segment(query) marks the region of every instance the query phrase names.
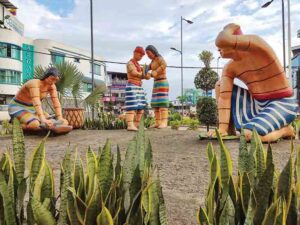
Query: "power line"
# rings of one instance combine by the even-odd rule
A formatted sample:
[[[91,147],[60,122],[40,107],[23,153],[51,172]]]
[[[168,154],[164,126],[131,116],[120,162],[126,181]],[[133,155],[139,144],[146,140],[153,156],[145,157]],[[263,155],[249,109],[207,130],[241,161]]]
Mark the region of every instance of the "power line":
[[[53,56],[62,56],[62,54],[53,52],[51,53],[47,53],[38,51],[34,51],[26,49],[20,48],[22,47],[16,48],[14,45],[13,48],[22,51],[29,52],[37,54]],[[94,59],[95,62],[106,63],[110,64],[127,65],[127,62],[123,62],[104,60],[100,60]],[[88,57],[85,57],[75,56],[67,54],[64,53],[64,57],[67,58],[79,60],[85,60],[90,61],[92,60]],[[178,69],[182,68],[187,69],[202,69],[206,67],[188,66],[182,66],[184,67],[178,66],[166,66],[169,68]],[[212,69],[223,69],[223,67],[209,67]],[[4,48],[8,49],[8,46],[1,46],[0,48],[4,49]]]

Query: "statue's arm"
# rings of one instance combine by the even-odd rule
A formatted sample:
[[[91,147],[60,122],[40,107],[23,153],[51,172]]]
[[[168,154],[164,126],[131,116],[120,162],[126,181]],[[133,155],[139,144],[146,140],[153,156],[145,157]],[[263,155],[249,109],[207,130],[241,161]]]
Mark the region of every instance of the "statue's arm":
[[[33,81],[27,83],[25,87],[29,89],[30,96],[32,100],[33,105],[36,111],[36,113],[39,119],[42,121],[46,120],[42,107],[40,97],[40,89],[38,81],[34,80],[31,80]]]
[[[61,119],[63,118],[62,115],[62,108],[58,98],[57,90],[55,84],[53,84],[50,89],[50,91],[49,89],[50,95],[53,105],[57,119]]]
[[[220,86],[220,90],[218,102],[218,106],[219,124],[219,130],[221,134],[227,134],[230,120],[231,108],[231,101],[233,86],[234,75],[229,69],[225,67],[223,74],[221,78]]]
[[[166,69],[167,65],[165,61],[162,57],[159,57],[159,58],[158,62],[159,66],[156,70],[152,70],[151,76],[154,78],[156,78],[158,76]]]
[[[140,72],[138,72],[134,64],[130,62],[127,64],[127,73],[128,73],[132,76],[139,78],[143,77],[142,76],[142,71]]]
[[[235,49],[241,51],[248,51],[253,50],[264,47],[265,43],[261,38],[256,35],[244,35],[240,33],[240,26],[236,24],[230,24],[226,26],[225,26],[223,30],[219,34],[215,42],[216,46],[219,48],[230,48]]]

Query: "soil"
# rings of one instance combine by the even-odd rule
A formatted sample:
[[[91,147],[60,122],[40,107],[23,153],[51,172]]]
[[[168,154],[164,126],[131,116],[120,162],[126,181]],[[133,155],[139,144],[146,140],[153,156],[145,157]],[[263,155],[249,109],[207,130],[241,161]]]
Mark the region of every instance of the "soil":
[[[154,163],[159,169],[163,191],[166,203],[169,222],[170,225],[196,225],[196,214],[200,204],[203,204],[208,184],[209,176],[209,169],[207,156],[206,152],[207,140],[202,141],[198,140],[199,131],[179,131],[168,129],[163,130],[147,130],[146,133],[151,140],[153,148]],[[69,144],[72,148],[77,146],[79,153],[84,156],[86,150],[89,145],[95,150],[104,145],[106,139],[111,139],[115,148],[118,143],[124,155],[128,142],[133,138],[134,133],[123,130],[101,131],[74,130],[67,135],[55,137],[49,137],[46,143],[46,156],[54,171],[57,183],[58,182],[60,165],[65,151]],[[290,141],[284,140],[272,145],[274,158],[277,169],[282,169],[287,161],[290,153]],[[236,172],[239,141],[226,141],[225,143],[230,151],[234,165],[234,169]],[[27,151],[26,157],[28,160],[32,151],[42,138],[35,136],[26,136],[25,139]],[[7,138],[0,138],[1,143],[0,152],[0,156],[6,149],[6,147],[11,147],[11,140]],[[217,142],[213,141],[214,148],[218,148]],[[300,141],[296,141],[298,145]]]

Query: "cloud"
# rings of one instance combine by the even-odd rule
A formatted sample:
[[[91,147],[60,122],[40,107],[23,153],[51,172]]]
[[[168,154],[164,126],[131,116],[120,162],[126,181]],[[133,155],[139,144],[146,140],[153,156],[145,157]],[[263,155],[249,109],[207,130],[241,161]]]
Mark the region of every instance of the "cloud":
[[[245,33],[257,34],[263,37],[275,50],[280,60],[282,53],[281,12],[281,1],[275,1],[267,8],[261,9],[260,6],[266,1],[236,0],[166,0],[162,1],[156,0],[142,1],[134,0],[120,1],[116,0],[106,1],[94,1],[94,30],[95,54],[102,56],[105,60],[120,61],[125,62],[129,60],[136,45],[145,46],[149,44],[154,44],[165,58],[169,65],[180,65],[180,54],[171,51],[170,47],[180,48],[180,16],[193,20],[194,24],[183,23],[183,40],[184,66],[203,66],[197,56],[202,50],[209,50],[214,53],[215,59],[211,64],[215,67],[217,63],[218,53],[214,43],[215,38],[227,23],[235,22],[240,24]],[[56,40],[80,48],[90,50],[90,11],[89,1],[74,0],[72,10],[63,15],[59,11],[45,5],[51,1],[46,1],[42,4],[34,0],[10,0],[19,7],[18,18],[25,23],[25,35],[34,38],[47,38]],[[296,0],[291,0],[292,30],[292,41],[293,45],[299,44],[300,40],[296,38],[296,32],[300,23],[300,3]],[[168,77],[170,81],[171,89],[170,93],[171,99],[175,99],[180,93],[180,69],[168,69]],[[193,80],[198,70],[192,69],[184,69],[184,88],[194,87]],[[125,67],[111,64],[107,64],[108,70],[125,71]],[[151,96],[152,82],[145,81],[145,85],[149,96]],[[220,65],[224,65],[227,60],[220,60]],[[146,56],[141,63],[149,62]]]

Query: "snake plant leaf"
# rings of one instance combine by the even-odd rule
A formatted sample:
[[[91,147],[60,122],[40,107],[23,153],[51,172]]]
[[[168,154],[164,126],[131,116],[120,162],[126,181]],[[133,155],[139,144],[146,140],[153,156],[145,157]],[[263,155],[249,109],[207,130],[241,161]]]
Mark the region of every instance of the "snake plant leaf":
[[[160,179],[158,174],[157,179],[158,196],[159,200],[159,219],[160,225],[167,225],[168,223],[167,216],[167,212],[165,203],[163,193],[161,184]]]
[[[255,198],[253,194],[253,193],[250,194],[250,198],[249,202],[246,216],[245,220],[244,225],[254,225],[254,223],[253,222],[256,211],[256,205]]]
[[[197,219],[198,225],[210,225],[209,220],[207,214],[203,208],[201,206],[200,209],[198,213],[197,214]]]
[[[233,225],[235,225],[235,210],[234,203],[232,201],[230,196],[228,194],[227,200],[226,198],[226,203],[222,211],[220,218],[220,224]]]
[[[55,189],[54,185],[55,185],[53,173],[52,169],[48,163],[49,162],[45,161],[45,168],[44,166],[45,172],[44,177],[41,189],[41,202],[42,202],[47,198],[51,199],[55,197]]]
[[[139,166],[140,173],[140,177],[142,177],[144,173],[145,161],[145,153],[147,149],[146,148],[147,139],[146,139],[145,135],[144,118],[142,117],[137,134],[136,135],[136,144],[137,142],[136,148],[137,148],[136,150],[138,162],[137,162]]]
[[[150,213],[149,224],[152,225],[158,225],[160,224],[159,217],[159,196],[158,192],[159,192],[158,182],[156,179],[151,186],[150,186],[148,191],[149,197],[149,209]]]
[[[216,130],[217,137],[219,142],[221,154],[220,155],[220,169],[222,186],[226,188],[228,188],[229,180],[232,175],[232,163],[231,158],[229,152],[227,148],[224,144],[221,136],[220,135],[218,130]]]
[[[33,197],[32,196],[31,201],[32,209],[35,220],[38,225],[55,225],[56,223],[56,222],[52,215],[50,211],[49,211],[45,208],[43,206],[38,200]]]
[[[286,222],[286,224],[291,225],[297,225],[297,219],[298,215],[296,214],[298,214],[297,209],[297,198],[295,190],[294,192],[293,190],[292,195],[290,205],[288,209],[287,217]]]
[[[279,202],[279,199],[277,199],[268,209],[265,215],[264,220],[263,219],[262,225],[274,225],[276,219]]]
[[[134,172],[132,180],[130,186],[130,195],[131,203],[132,205],[133,201],[134,198],[141,189],[142,181],[140,175],[139,167],[137,165],[135,172]]]
[[[2,197],[4,208],[4,212],[5,224],[8,225],[13,225],[17,224],[16,221],[15,211],[13,201],[13,197],[10,193],[14,192],[12,191],[14,190],[9,190],[12,188],[6,183],[5,176],[2,170],[0,170],[0,193]]]
[[[220,175],[220,167],[219,162],[217,158],[216,154],[214,154],[212,160],[210,167],[210,179],[211,183],[214,183],[216,179],[217,180]]]
[[[250,198],[251,188],[250,181],[248,175],[245,173],[243,173],[241,178],[240,181],[240,194],[242,206],[244,214],[248,213],[247,212],[248,207]]]
[[[92,224],[96,224],[97,217],[101,211],[102,203],[100,189],[97,185],[97,183],[95,180],[95,188],[91,198],[89,202],[88,203],[85,214],[84,223],[86,225]]]
[[[211,165],[213,157],[215,154],[212,143],[210,142],[207,146],[207,155],[210,163]]]
[[[144,166],[145,164],[144,169],[146,168],[148,168],[152,167],[153,154],[152,151],[152,146],[149,138],[148,137],[145,141],[145,147],[146,151],[145,149],[144,162],[145,160]]]
[[[248,153],[247,143],[244,132],[244,130],[242,127],[241,132],[240,138],[239,151],[238,166],[238,170],[240,174],[243,174],[245,172],[249,172],[249,164],[248,166],[249,160],[249,154],[251,153]]]
[[[97,217],[97,225],[114,225],[113,219],[108,209],[104,206],[102,206],[102,210],[101,212]]]
[[[107,140],[107,141],[100,156],[98,171],[99,185],[101,189],[102,197],[104,199],[106,199],[113,181],[113,160],[111,152],[111,144],[109,140]]]
[[[69,189],[68,187],[68,191],[72,194],[74,206],[77,218],[80,223],[80,224],[84,224],[84,218],[87,206],[80,198],[76,193],[76,191],[75,189],[70,187]],[[69,194],[68,196],[68,204],[72,204],[70,203],[69,202],[70,198],[71,198]],[[68,216],[73,212],[68,211]]]
[[[275,225],[286,225],[286,204],[285,200],[281,200],[279,203],[279,209],[277,213],[276,222],[275,220]]]
[[[95,179],[94,179],[96,174],[97,168],[97,164],[96,157],[94,153],[91,149],[90,147],[89,147],[86,154],[87,166],[87,191],[87,200],[88,202],[91,198],[94,192],[94,188],[95,184],[94,183]]]
[[[206,205],[208,220],[210,224],[213,224],[214,219],[215,201],[214,197],[215,193],[215,187],[214,189],[216,182],[217,184],[217,180],[215,180],[212,184],[210,188],[209,189],[208,195],[206,199]]]
[[[292,184],[293,172],[293,168],[292,157],[291,155],[288,161],[280,175],[277,188],[277,198],[281,197],[287,201],[287,205],[289,208],[291,197]]]
[[[19,223],[22,224],[24,215],[23,216],[24,208],[24,201],[27,189],[27,185],[26,178],[23,178],[19,184],[18,186],[17,193],[17,207],[16,211],[18,220],[19,218]],[[1,218],[0,220],[0,225],[1,223]],[[1,200],[0,199],[0,203],[1,205]],[[1,206],[0,207],[0,212],[1,210]]]
[[[264,148],[258,134],[256,130],[253,131],[253,136],[256,141],[257,145],[256,151],[255,156],[256,154],[256,166],[257,178],[258,180],[262,177],[266,167],[265,157]]]
[[[267,163],[268,161],[267,167],[261,177],[261,178],[258,183],[254,188],[254,194],[256,201],[256,211],[254,220],[254,224],[261,224],[264,218],[265,213],[268,207],[270,194],[271,192],[273,182],[274,170],[274,166],[272,158],[272,151],[270,147],[268,150],[267,159]]]
[[[236,204],[238,200],[237,188],[236,187],[233,180],[232,175],[229,180],[229,195],[234,205],[236,205]]]
[[[45,168],[44,170],[45,164],[45,160],[43,160],[42,159],[41,164],[40,170],[37,176],[33,185],[34,185],[33,190],[33,195],[37,201],[43,202],[41,200],[42,187],[44,179],[45,173]]]
[[[75,206],[75,202],[76,200],[71,192],[69,192],[68,195],[67,209],[68,221],[69,221],[71,225],[79,225],[83,224],[83,221],[80,221],[80,219],[81,217],[78,218],[78,213],[80,213],[76,211],[79,209]]]
[[[121,176],[122,169],[121,164],[121,157],[120,148],[118,144],[117,147],[117,157],[115,169],[115,180],[120,180]]]
[[[23,132],[19,121],[17,118],[14,118],[13,121],[13,150],[14,166],[16,173],[16,177],[19,183],[23,180],[25,171],[25,145]]]
[[[32,157],[31,162],[29,167],[30,169],[29,175],[30,181],[30,190],[33,191],[35,181],[37,177],[40,172],[43,165],[43,161],[45,160],[45,139],[43,139],[40,143],[35,149],[32,154]]]
[[[68,218],[67,211],[68,196],[69,192],[68,189],[70,185],[71,181],[71,153],[69,149],[68,149],[65,154],[63,161],[62,166],[61,193],[61,198],[59,212],[59,216],[58,225],[63,225],[67,223],[67,216]]]

